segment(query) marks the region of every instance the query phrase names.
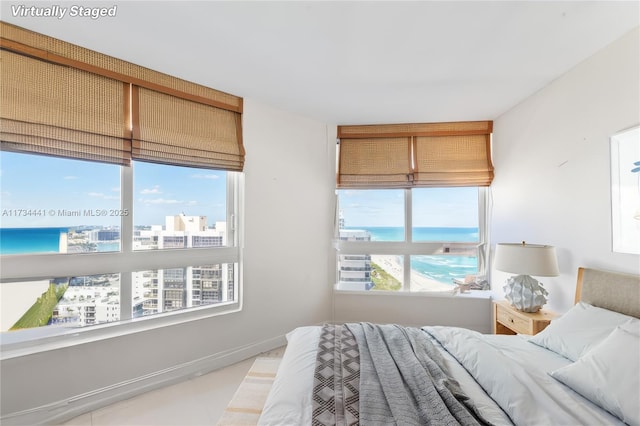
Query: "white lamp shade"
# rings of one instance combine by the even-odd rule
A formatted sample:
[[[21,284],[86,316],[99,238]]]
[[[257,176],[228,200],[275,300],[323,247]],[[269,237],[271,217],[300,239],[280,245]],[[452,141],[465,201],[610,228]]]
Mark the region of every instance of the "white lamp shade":
[[[502,243],[496,244],[494,268],[498,270],[523,275],[546,276],[558,276],[559,272],[555,248],[554,246],[526,244],[524,243]]]

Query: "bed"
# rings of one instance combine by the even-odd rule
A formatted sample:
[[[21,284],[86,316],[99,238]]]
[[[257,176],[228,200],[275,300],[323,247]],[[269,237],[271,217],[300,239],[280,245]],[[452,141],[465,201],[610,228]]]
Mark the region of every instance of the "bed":
[[[379,425],[471,424],[562,425],[623,424],[640,425],[640,276],[585,268],[579,268],[576,292],[576,305],[535,336],[486,335],[467,329],[440,326],[404,327],[398,325],[365,323],[300,327],[287,334],[288,345],[259,421],[259,425],[330,425],[372,424]]]

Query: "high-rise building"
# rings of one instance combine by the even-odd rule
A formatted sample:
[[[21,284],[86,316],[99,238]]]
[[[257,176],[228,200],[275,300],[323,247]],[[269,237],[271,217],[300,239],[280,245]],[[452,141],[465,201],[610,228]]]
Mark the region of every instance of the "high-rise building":
[[[370,290],[375,285],[371,279],[371,255],[351,255],[339,255],[339,276],[340,288],[346,290],[357,290],[355,291]],[[345,223],[341,213],[339,219],[339,238],[343,241],[371,241],[371,234],[366,230],[360,230],[344,229]]]
[[[138,317],[204,305],[232,301],[235,297],[235,264],[196,265],[185,267],[132,272],[132,317]],[[75,326],[84,326],[120,320],[120,304],[119,274],[113,276],[76,277],[70,280],[68,289],[55,308],[51,323]],[[220,247],[226,245],[226,222],[217,222],[213,228],[208,228],[206,216],[186,216],[183,214],[165,217],[165,226],[155,225],[134,232],[134,250],[145,250],[193,247]],[[95,230],[91,235],[97,240],[111,239],[112,234],[103,234],[103,239],[98,239],[99,231]]]
[[[146,315],[209,304],[220,303],[234,299],[235,279],[233,264],[216,264],[214,265],[196,265],[187,267],[135,272],[134,277],[134,293],[139,295],[142,307],[137,315]],[[183,215],[167,216],[165,220],[165,227],[153,226],[149,229],[138,231],[134,243],[134,249],[159,249],[197,247],[217,247],[226,245],[226,222],[217,222],[214,228],[208,228],[206,216],[187,216]]]

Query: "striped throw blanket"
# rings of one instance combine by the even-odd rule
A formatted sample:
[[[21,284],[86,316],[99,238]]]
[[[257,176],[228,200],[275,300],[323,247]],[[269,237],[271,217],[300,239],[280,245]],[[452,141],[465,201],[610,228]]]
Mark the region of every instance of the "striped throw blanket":
[[[367,323],[355,323],[342,325],[324,325],[322,331],[316,359],[313,398],[313,426],[337,425],[475,425],[484,423],[474,413],[474,406],[447,371],[442,356],[438,350],[420,329],[395,325],[378,325]]]

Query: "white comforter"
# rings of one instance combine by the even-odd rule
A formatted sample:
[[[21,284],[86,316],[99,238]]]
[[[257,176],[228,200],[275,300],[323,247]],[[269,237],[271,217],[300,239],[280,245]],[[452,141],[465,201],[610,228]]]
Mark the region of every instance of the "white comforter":
[[[616,418],[549,376],[549,372],[572,363],[571,361],[555,353],[529,342],[527,337],[519,336],[484,335],[467,329],[447,327],[422,327],[425,331],[432,335],[463,366],[494,401],[507,413],[512,421],[518,425],[579,425],[624,424]]]
[[[571,363],[566,358],[528,342],[528,338],[523,336],[484,335],[467,329],[447,327],[423,327],[426,333],[443,346],[451,372],[481,411],[486,419],[497,425],[511,424],[524,425],[576,425],[623,424],[618,419],[601,409],[551,377],[546,373]],[[311,400],[316,351],[321,327],[301,327],[287,334],[288,345],[259,422],[260,425],[311,425]]]

